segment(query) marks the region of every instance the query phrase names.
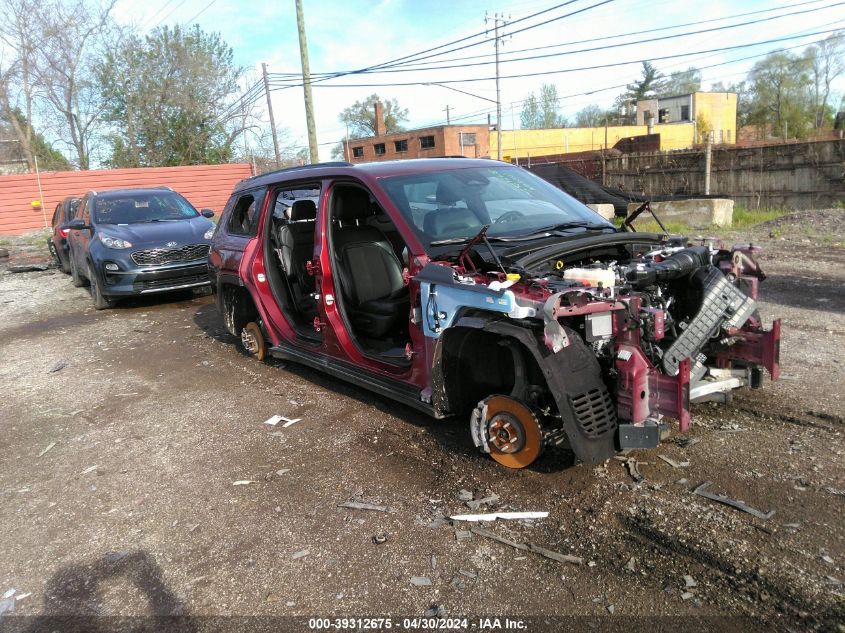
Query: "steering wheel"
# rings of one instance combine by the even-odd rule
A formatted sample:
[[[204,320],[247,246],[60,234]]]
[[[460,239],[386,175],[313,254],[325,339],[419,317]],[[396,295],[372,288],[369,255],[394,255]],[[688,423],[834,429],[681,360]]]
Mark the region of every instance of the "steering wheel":
[[[525,215],[518,211],[512,210],[504,213],[497,218],[492,224],[497,224],[514,220],[520,220],[525,218]]]

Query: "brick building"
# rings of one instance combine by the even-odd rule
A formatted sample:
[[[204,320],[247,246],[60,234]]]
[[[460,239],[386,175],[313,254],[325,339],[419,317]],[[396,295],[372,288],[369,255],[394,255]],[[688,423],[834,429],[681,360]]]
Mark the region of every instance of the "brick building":
[[[375,103],[375,121],[376,135],[372,137],[350,140],[344,144],[345,159],[349,162],[354,163],[417,158],[431,158],[449,156],[463,156],[475,158],[486,158],[490,156],[490,133],[487,125],[447,125],[386,134],[382,103]]]

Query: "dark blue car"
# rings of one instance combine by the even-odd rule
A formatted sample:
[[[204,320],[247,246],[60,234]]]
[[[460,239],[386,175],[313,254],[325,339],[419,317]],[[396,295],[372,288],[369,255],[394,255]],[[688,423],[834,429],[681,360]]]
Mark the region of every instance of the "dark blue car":
[[[209,218],[215,213],[205,208],[200,214],[183,196],[168,188],[130,189],[88,193],[83,199],[75,217],[68,225],[70,232],[68,236],[71,275],[75,286],[89,285],[96,309],[108,308],[120,297],[164,292],[205,286],[209,284],[207,257],[211,239],[216,226]]]

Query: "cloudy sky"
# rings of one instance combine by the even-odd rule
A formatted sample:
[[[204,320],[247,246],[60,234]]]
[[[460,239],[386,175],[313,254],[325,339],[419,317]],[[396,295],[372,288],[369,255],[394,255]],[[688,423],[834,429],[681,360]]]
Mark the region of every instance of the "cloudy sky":
[[[303,0],[312,74],[316,81],[318,74],[361,69],[425,51],[470,35],[481,35],[429,53],[411,69],[404,67],[398,72],[354,74],[314,83],[315,119],[322,161],[329,158],[330,146],[345,134],[337,115],[344,107],[375,92],[385,98],[395,98],[409,110],[408,128],[445,123],[445,108],[449,105],[453,122],[485,122],[489,111],[495,117],[495,91],[492,37],[484,37],[485,16],[499,15],[513,24],[501,28],[504,33],[530,27],[505,39],[501,50],[502,129],[518,127],[521,101],[544,82],[553,83],[561,97],[561,112],[568,117],[592,102],[607,108],[621,89],[615,87],[639,76],[639,60],[651,58],[665,75],[692,65],[703,68],[705,89],[713,82],[741,80],[756,60],[777,47],[803,47],[825,36],[808,34],[845,27],[845,2],[834,0],[742,0],[712,0],[705,2],[678,0],[488,0]],[[197,22],[204,30],[218,31],[233,49],[236,61],[250,70],[252,82],[260,78],[261,62],[266,62],[271,73],[301,73],[294,0],[246,2],[242,0],[119,0],[115,15],[120,22],[133,22],[145,31],[162,24]],[[292,142],[307,145],[302,88],[292,87],[272,92],[276,125],[289,129]],[[784,17],[738,27],[655,41],[644,40],[780,16]],[[793,36],[802,38],[719,52],[700,52]],[[575,69],[632,61],[625,65],[571,71]],[[628,42],[637,43],[600,50],[583,50]],[[519,61],[504,60],[540,55],[548,57]],[[626,34],[660,28],[640,36]],[[568,70],[540,76],[515,76]],[[461,80],[446,87],[431,84]],[[518,21],[537,12],[545,12],[527,20]],[[836,87],[841,94],[845,89],[841,81]],[[428,64],[439,68],[420,70]]]

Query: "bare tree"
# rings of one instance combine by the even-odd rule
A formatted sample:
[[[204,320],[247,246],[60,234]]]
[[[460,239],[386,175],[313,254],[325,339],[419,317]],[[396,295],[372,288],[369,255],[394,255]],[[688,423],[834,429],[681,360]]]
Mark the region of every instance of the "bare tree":
[[[59,137],[71,146],[80,169],[88,169],[90,165],[90,146],[103,110],[103,105],[94,68],[95,50],[103,39],[103,34],[110,26],[110,13],[117,0],[110,0],[103,6],[89,7],[85,0],[52,4],[44,17],[45,37],[39,48],[39,62],[36,67],[39,82],[43,88],[43,95],[58,118]]]
[[[840,31],[832,34],[817,44],[808,48],[807,53],[811,66],[810,70],[813,83],[814,127],[818,129],[822,127],[824,123],[827,105],[830,98],[832,83],[845,72],[845,32]]]
[[[10,58],[4,68],[0,59],[0,116],[11,125],[20,144],[22,154],[30,170],[34,169],[35,165],[33,146],[33,112],[36,98],[37,82],[37,73],[38,35],[41,31],[42,3],[37,0],[4,0],[0,5],[0,40],[7,48]],[[16,116],[16,111],[24,116]]]

